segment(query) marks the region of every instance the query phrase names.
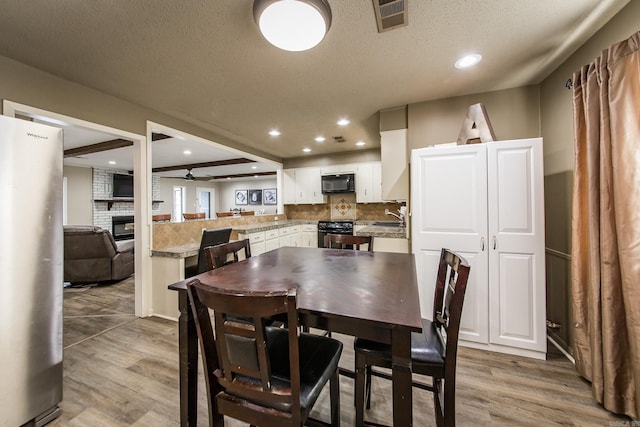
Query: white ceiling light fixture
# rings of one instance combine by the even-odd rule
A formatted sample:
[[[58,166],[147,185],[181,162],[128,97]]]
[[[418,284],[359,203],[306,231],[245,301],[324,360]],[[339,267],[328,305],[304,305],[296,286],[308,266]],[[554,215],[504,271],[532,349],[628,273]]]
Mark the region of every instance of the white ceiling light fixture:
[[[328,0],[254,0],[253,9],[254,19],[266,40],[273,45],[281,49],[289,51],[303,51],[313,48],[323,40],[331,25],[332,15]]]
[[[359,146],[364,146],[366,143],[363,141],[361,140],[355,143],[357,144],[354,145]]]
[[[323,142],[325,141],[325,137],[321,136],[317,136],[315,139],[316,142]]]
[[[307,147],[304,147],[302,151],[306,153],[312,152],[311,151],[311,149]]]
[[[189,150],[184,150],[183,153],[185,155],[189,155],[193,153]]]
[[[456,68],[461,69],[472,67],[480,62],[482,58],[482,56],[478,54],[469,54],[471,55],[466,55],[457,60],[454,64]]]
[[[350,120],[346,119],[347,118],[343,118],[337,121],[337,125],[341,126],[345,126],[349,124],[350,124]]]
[[[281,132],[280,131],[276,129],[273,129],[269,131],[269,135],[273,137],[280,136],[281,134]]]

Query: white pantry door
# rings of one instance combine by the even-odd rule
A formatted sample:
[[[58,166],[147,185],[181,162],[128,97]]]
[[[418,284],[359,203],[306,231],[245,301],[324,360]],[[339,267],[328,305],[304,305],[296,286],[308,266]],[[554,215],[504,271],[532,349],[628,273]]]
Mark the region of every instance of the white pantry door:
[[[489,251],[490,343],[543,352],[546,348],[545,249],[542,138],[487,142],[488,169]]]
[[[434,289],[441,248],[447,248],[465,257],[471,266],[460,329],[460,339],[487,344],[489,336],[488,305],[489,301],[487,279],[488,275],[487,208],[487,160],[485,143],[461,146],[433,147],[412,150],[411,163],[411,187],[412,251],[415,255],[418,278],[422,317],[432,319]]]

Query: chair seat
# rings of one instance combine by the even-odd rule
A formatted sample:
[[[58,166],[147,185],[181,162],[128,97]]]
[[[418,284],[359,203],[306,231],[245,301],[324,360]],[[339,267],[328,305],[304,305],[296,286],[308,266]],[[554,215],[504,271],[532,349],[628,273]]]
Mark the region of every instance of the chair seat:
[[[431,321],[427,319],[422,319],[422,333],[411,333],[411,351],[412,363],[415,364],[414,371],[423,371],[430,368],[436,370],[444,368],[444,348],[440,339]],[[391,361],[391,347],[390,345],[364,339],[357,338],[354,343],[355,351],[367,353],[367,357],[374,357],[380,360],[386,360]]]
[[[317,399],[325,385],[336,371],[342,350],[343,345],[340,341],[322,336],[307,334],[300,334],[299,339],[300,381],[300,399],[303,410],[310,408]],[[289,390],[290,386],[288,330],[283,328],[267,327],[266,332],[267,347],[271,363],[272,381],[275,389]],[[290,405],[284,404],[261,402],[262,404],[284,411],[290,411]],[[258,384],[256,380],[244,376],[238,379]]]

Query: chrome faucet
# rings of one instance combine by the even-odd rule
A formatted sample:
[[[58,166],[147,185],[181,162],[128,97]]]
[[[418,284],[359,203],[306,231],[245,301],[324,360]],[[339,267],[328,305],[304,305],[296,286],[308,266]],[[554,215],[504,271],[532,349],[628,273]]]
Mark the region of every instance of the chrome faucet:
[[[405,215],[402,209],[398,209],[398,214],[391,212],[387,209],[385,209],[385,213],[386,215],[390,215],[398,219],[402,225],[405,225]]]

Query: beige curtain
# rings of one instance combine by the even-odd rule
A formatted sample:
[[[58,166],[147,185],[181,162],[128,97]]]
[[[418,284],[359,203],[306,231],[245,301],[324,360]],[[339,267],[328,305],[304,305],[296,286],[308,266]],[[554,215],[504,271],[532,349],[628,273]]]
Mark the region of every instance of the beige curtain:
[[[640,51],[640,31],[628,39],[612,46],[593,62],[574,74],[574,90],[575,167],[574,174],[572,226],[572,290],[575,334],[574,351],[577,371],[592,383],[593,397],[612,412],[625,414],[637,418],[640,413]]]

